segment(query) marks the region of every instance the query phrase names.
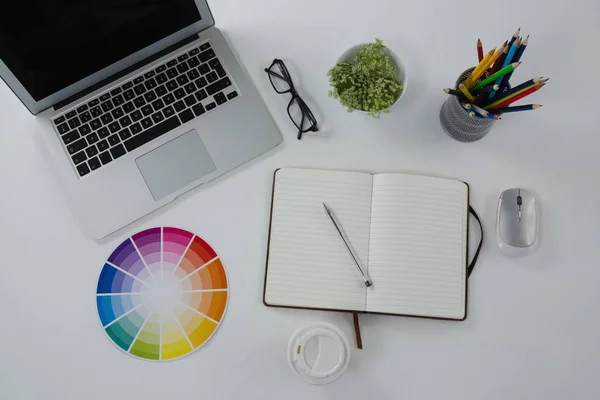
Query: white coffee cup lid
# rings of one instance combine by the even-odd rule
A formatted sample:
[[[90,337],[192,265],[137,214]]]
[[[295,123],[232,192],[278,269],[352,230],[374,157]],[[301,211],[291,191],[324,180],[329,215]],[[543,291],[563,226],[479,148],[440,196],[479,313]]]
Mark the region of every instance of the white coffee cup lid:
[[[319,322],[300,329],[293,334],[290,340],[288,348],[288,361],[293,371],[305,381],[314,385],[322,385],[330,383],[336,380],[344,373],[348,366],[351,352],[349,343],[342,331],[334,325],[326,322]]]

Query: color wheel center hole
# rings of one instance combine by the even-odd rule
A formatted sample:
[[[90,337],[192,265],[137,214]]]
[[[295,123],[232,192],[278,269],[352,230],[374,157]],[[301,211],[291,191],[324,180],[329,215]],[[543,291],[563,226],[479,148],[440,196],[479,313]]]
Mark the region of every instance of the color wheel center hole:
[[[151,312],[163,314],[173,311],[175,307],[179,304],[182,297],[182,285],[179,279],[176,275],[164,275],[155,279],[155,282],[152,282],[142,294],[142,298],[144,303]]]

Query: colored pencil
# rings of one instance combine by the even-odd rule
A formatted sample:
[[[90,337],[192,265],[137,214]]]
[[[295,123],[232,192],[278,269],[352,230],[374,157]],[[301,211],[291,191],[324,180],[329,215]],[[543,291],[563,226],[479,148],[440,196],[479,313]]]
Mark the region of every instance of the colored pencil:
[[[490,112],[481,108],[474,104],[473,103],[472,108],[472,109],[478,114],[484,117],[487,117],[490,113]]]
[[[513,94],[521,91],[541,82],[547,82],[541,78],[543,77],[537,77],[539,78],[534,78],[527,81],[504,92],[498,92],[496,96],[492,99],[488,99],[487,103],[484,106],[492,103],[501,98],[504,98]]]
[[[490,73],[494,73],[501,69],[501,65],[503,64],[505,58],[508,53],[510,47],[509,46],[507,42],[505,42],[505,44],[502,49],[502,53],[492,67]]]
[[[529,35],[521,42],[521,46],[518,49],[514,57],[513,62],[519,62],[528,44]],[[509,81],[512,76],[512,72],[508,74],[503,78],[501,85],[506,86],[507,86]]]
[[[477,48],[478,62],[480,62],[482,61],[484,56],[483,53],[483,47],[482,43],[480,39],[478,39],[477,44]]]
[[[505,58],[503,62],[502,69],[503,69],[508,65],[510,64],[515,55],[518,48],[519,48],[521,41],[519,37],[512,45]],[[501,85],[503,80],[502,78],[504,75],[500,77],[495,81],[496,84]],[[489,99],[491,99],[495,96],[496,92],[497,91],[492,91],[489,96]]]
[[[489,69],[490,65],[496,61],[501,55],[501,51],[494,48],[491,52],[486,55],[483,60],[475,69],[471,74],[465,85],[466,85],[469,90],[485,72]]]
[[[539,104],[530,104],[526,105],[515,106],[511,107],[501,108],[494,109],[494,112],[498,114],[514,112],[519,112],[521,111],[534,110],[539,108],[543,106]]]
[[[465,84],[464,83],[460,83],[459,85],[459,89],[463,94],[469,101],[474,102],[475,99],[474,98],[471,94],[466,88]]]
[[[462,107],[466,109],[466,110],[470,110],[472,107],[473,106],[469,103],[461,103]]]
[[[479,95],[483,93],[488,93],[492,90],[499,90],[499,86],[497,85],[491,85],[493,86],[488,86],[479,88],[477,89],[473,88],[469,91],[474,95]]]
[[[495,86],[499,86],[498,80],[501,80],[503,76],[513,71],[522,63],[517,62],[508,65],[500,70],[481,81],[471,89],[478,89],[486,86],[490,84],[496,80]],[[498,90],[492,90],[492,94]]]
[[[453,95],[457,97],[461,100],[467,100],[463,93],[458,90],[450,89],[451,88],[448,88],[444,89],[444,92],[450,95]]]
[[[499,108],[505,108],[514,102],[519,100],[537,91],[543,87],[546,83],[540,83],[533,86],[528,89],[516,93],[508,98],[503,98],[493,103],[488,106],[484,107],[487,110]]]
[[[519,38],[520,34],[520,28],[521,30],[520,26],[515,32],[510,40],[509,45],[510,46]]]

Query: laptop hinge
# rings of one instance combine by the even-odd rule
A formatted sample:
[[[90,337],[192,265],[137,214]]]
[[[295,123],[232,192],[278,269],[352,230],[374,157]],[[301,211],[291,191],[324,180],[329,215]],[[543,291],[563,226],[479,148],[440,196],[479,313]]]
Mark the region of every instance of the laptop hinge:
[[[83,90],[54,105],[53,107],[55,111],[66,106],[101,88],[146,65],[198,39],[198,34],[196,33],[154,54],[107,78]]]

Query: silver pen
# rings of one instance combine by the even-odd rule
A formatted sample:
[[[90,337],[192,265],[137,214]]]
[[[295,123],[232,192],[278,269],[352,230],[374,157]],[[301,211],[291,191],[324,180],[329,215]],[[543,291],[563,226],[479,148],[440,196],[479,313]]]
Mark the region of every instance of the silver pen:
[[[329,217],[331,221],[336,229],[344,245],[362,276],[366,287],[372,286],[371,282],[367,276],[363,271],[357,258],[354,254],[352,250],[346,240],[330,208],[324,203],[322,203],[326,213]]]

